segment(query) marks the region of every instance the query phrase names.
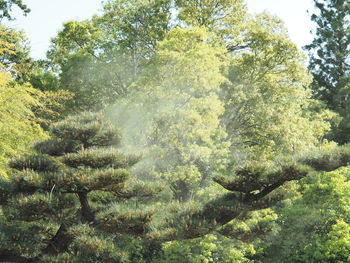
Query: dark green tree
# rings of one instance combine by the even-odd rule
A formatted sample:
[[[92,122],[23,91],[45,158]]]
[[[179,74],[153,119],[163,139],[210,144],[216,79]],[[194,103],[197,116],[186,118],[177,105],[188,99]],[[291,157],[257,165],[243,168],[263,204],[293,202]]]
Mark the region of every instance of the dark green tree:
[[[350,161],[350,149],[345,147],[313,157],[304,158],[297,161],[276,163],[272,166],[264,164],[251,164],[243,166],[228,174],[217,177],[215,181],[226,189],[205,203],[170,203],[165,207],[159,204],[147,205],[143,202],[138,202],[136,198],[142,196],[143,200],[161,189],[161,185],[139,181],[132,177],[129,168],[140,160],[140,155],[125,155],[118,152],[116,146],[121,139],[119,132],[103,119],[101,114],[85,113],[81,115],[68,118],[51,126],[53,139],[35,144],[37,154],[24,156],[12,162],[11,166],[16,170],[11,178],[0,180],[0,203],[3,212],[0,218],[0,262],[122,262],[128,256],[122,249],[120,234],[126,234],[161,241],[189,239],[202,236],[225,224],[247,212],[261,209],[271,206],[282,198],[282,192],[278,190],[285,182],[301,178],[316,170],[324,170],[329,171],[345,165]]]
[[[0,262],[38,262],[46,258],[47,262],[52,262],[46,255],[60,255],[60,258],[66,258],[61,253],[68,252],[68,248],[85,252],[78,258],[83,262],[93,254],[100,253],[101,261],[108,253],[108,258],[114,262],[115,258],[121,256],[113,248],[113,236],[108,237],[101,234],[111,227],[107,209],[102,217],[96,216],[104,202],[112,200],[116,202],[118,197],[130,198],[138,194],[146,194],[143,185],[136,189],[128,189],[125,182],[131,175],[127,168],[139,161],[139,156],[119,154],[113,146],[119,142],[121,137],[119,132],[103,121],[101,114],[86,113],[77,117],[68,118],[51,126],[53,138],[35,145],[38,154],[25,156],[12,162],[11,167],[18,169],[9,181],[2,179],[1,184],[1,203],[4,216],[1,217]],[[113,225],[123,232],[141,234],[147,223],[152,212],[136,212],[129,216],[132,210],[128,209],[115,218]],[[102,232],[94,228],[98,223]],[[110,209],[119,209],[115,203]],[[91,246],[96,246],[96,250],[91,250]],[[92,231],[98,231],[91,237]],[[81,240],[76,239],[79,235]]]
[[[349,69],[350,35],[350,26],[349,22],[350,6],[350,1],[346,0],[314,0],[315,5],[317,12],[311,15],[311,20],[315,22],[317,26],[313,42],[304,48],[310,52],[310,63],[309,68],[314,76],[314,80],[315,96],[325,102],[329,108],[334,109],[338,108],[340,101],[336,101],[335,98],[339,91],[341,79],[345,76]]]

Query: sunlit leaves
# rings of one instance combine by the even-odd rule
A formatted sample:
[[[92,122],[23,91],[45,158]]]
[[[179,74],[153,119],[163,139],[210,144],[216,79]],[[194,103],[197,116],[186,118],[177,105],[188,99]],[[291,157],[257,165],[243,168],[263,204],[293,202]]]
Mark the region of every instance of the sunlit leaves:
[[[233,145],[232,149],[234,153],[241,154],[245,152],[250,158],[269,159],[280,154],[288,154],[307,150],[317,145],[324,133],[330,129],[330,125],[325,121],[335,116],[327,111],[317,111],[317,103],[310,99],[311,93],[309,86],[311,79],[306,69],[304,56],[288,38],[285,28],[279,19],[262,13],[251,20],[248,28],[243,35],[246,46],[244,50],[233,53],[228,72],[230,83],[223,86],[221,99],[225,102],[225,113],[222,119]]]
[[[4,175],[6,162],[12,157],[35,140],[44,137],[44,133],[37,123],[36,123],[34,115],[31,108],[40,104],[39,100],[41,93],[27,85],[20,86],[12,82],[10,75],[0,71],[0,150],[0,170],[3,176]]]

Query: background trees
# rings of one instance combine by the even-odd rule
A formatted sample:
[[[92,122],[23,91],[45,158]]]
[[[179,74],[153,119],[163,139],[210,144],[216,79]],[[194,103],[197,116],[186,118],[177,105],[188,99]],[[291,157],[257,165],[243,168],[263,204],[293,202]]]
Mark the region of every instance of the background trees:
[[[48,56],[60,75],[60,87],[75,93],[77,104],[70,106],[78,110],[99,109],[114,103],[118,99],[128,97],[130,84],[134,82],[150,59],[155,54],[156,42],[162,40],[170,25],[170,0],[157,0],[155,1],[109,1],[104,4],[102,15],[94,17],[90,21],[80,22],[72,21],[65,24],[63,29],[53,41]]]
[[[225,80],[220,71],[224,61],[224,48],[206,42],[209,38],[208,33],[202,28],[195,27],[190,29],[177,28],[170,31],[163,41],[159,42],[157,53],[152,63],[146,72],[136,84],[137,96],[135,103],[142,104],[142,109],[146,112],[151,128],[146,142],[148,146],[154,148],[150,154],[155,161],[153,169],[161,177],[166,177],[171,183],[177,198],[184,201],[189,200],[194,193],[192,188],[199,185],[210,172],[205,166],[214,165],[213,154],[219,158],[219,125],[220,121],[219,117],[223,111],[223,106],[217,94],[221,83]]]
[[[310,64],[309,66],[314,77],[316,91],[315,96],[326,102],[328,107],[333,108],[338,108],[334,99],[339,90],[339,83],[348,70],[347,58],[349,54],[349,38],[348,34],[349,26],[349,22],[347,16],[350,9],[350,3],[347,1],[337,1],[329,0],[323,1],[315,0],[314,2],[318,12],[317,14],[312,14],[311,18],[317,25],[315,37],[312,43],[305,48],[310,51]]]
[[[318,111],[317,102],[311,99],[311,91],[309,87],[311,78],[305,67],[305,57],[289,39],[282,23],[278,18],[263,14],[250,20],[246,30],[242,35],[244,49],[230,53],[227,77],[229,81],[222,86],[221,98],[225,105],[225,112],[222,117],[222,123],[225,128],[229,138],[233,145],[231,149],[236,154],[246,154],[254,159],[261,158],[270,159],[280,154],[290,154],[309,149],[316,146],[321,138],[330,127],[324,120],[333,118],[329,111]]]
[[[23,80],[28,72],[32,61],[29,56],[29,46],[26,38],[23,33],[7,27],[0,25],[0,34],[1,38],[0,49],[0,70],[9,72],[18,80]]]
[[[315,78],[312,86],[314,90],[314,96],[324,102],[328,108],[338,113],[343,119],[339,126],[333,128],[333,138],[340,143],[346,143],[349,139],[348,134],[349,129],[348,108],[348,79],[349,63],[348,65],[350,37],[349,36],[349,20],[348,15],[350,11],[350,5],[349,1],[328,0],[314,1],[317,12],[310,17],[316,23],[317,27],[313,42],[305,47],[309,52],[310,56],[310,61],[309,68]]]
[[[266,253],[268,262],[325,262],[335,260],[346,263],[350,246],[345,242],[349,220],[349,183],[348,179],[349,173],[349,168],[343,168],[333,172],[316,174],[300,181],[300,185],[294,199],[286,201],[285,205],[279,212],[281,216],[277,222],[280,226],[280,231],[273,239]]]
[[[17,85],[9,73],[0,72],[0,120],[1,118],[0,125],[0,176],[3,177],[7,175],[7,162],[17,154],[24,150],[37,139],[43,138],[45,134],[36,120],[33,111],[33,107],[41,107],[40,100],[43,95],[38,91],[27,85]]]

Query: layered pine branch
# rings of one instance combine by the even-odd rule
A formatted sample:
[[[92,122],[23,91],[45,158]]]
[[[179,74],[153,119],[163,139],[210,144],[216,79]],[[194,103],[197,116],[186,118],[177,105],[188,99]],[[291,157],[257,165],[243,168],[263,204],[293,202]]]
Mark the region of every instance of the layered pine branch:
[[[85,113],[54,124],[51,126],[52,139],[35,144],[36,154],[23,156],[10,164],[16,171],[10,179],[0,179],[0,203],[2,210],[0,221],[0,262],[121,262],[125,256],[124,252],[118,248],[118,234],[127,234],[165,241],[180,239],[188,239],[202,236],[248,212],[269,207],[283,198],[281,191],[275,191],[286,182],[302,178],[315,171],[331,171],[350,162],[350,147],[346,146],[342,148],[289,162],[285,161],[274,165],[251,164],[235,170],[228,175],[215,177],[214,181],[226,189],[223,194],[205,204],[189,203],[184,204],[178,203],[170,204],[165,207],[142,205],[138,207],[124,205],[125,200],[150,196],[161,190],[161,185],[139,181],[130,173],[130,168],[140,160],[140,155],[127,155],[119,152],[117,146],[121,139],[120,132],[103,119],[101,114]]]

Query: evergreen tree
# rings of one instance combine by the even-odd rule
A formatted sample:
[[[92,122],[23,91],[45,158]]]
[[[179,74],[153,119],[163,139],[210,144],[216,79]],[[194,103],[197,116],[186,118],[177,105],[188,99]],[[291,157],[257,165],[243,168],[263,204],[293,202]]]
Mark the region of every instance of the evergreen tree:
[[[339,114],[340,118],[334,126],[330,138],[342,144],[349,142],[350,138],[349,134],[350,124],[349,113],[350,105],[348,97],[349,91],[349,78],[350,30],[349,18],[350,10],[350,1],[346,0],[314,0],[315,6],[318,12],[312,14],[311,19],[317,24],[316,35],[312,43],[304,48],[309,51],[310,61],[309,68],[313,74],[314,78],[313,84],[314,96],[324,102],[327,107]]]
[[[122,256],[114,247],[113,240],[114,236],[103,234],[109,231],[142,234],[153,211],[135,211],[127,209],[112,220],[108,219],[114,212],[120,209],[116,203],[110,206],[110,211],[105,210],[101,216],[97,216],[103,203],[111,200],[115,201],[119,198],[130,198],[138,194],[147,195],[144,185],[136,189],[127,188],[125,181],[131,176],[127,168],[136,163],[140,157],[136,155],[125,155],[118,153],[114,146],[120,141],[120,133],[109,125],[105,125],[100,114],[87,113],[76,117],[72,117],[50,126],[55,138],[34,145],[38,154],[24,156],[12,162],[10,167],[18,169],[9,181],[4,179],[1,183],[1,202],[4,215],[1,219],[0,250],[0,262],[49,262],[54,262],[50,255],[58,255],[60,262],[68,262],[69,256],[60,253],[71,251],[80,251],[80,255],[75,258],[80,262],[94,262],[88,259],[93,258],[99,262],[113,262]]]
[[[140,160],[139,155],[125,155],[118,152],[115,146],[121,139],[119,132],[103,119],[101,114],[85,113],[51,125],[53,139],[35,144],[38,154],[22,157],[12,162],[11,166],[18,171],[8,180],[2,179],[0,183],[0,203],[3,213],[0,219],[0,262],[125,262],[126,254],[121,248],[120,234],[125,234],[163,241],[195,238],[206,234],[249,211],[262,209],[271,206],[282,198],[281,192],[275,190],[288,181],[301,178],[317,169],[329,171],[345,165],[350,161],[350,150],[345,147],[333,151],[291,162],[281,162],[272,166],[264,164],[250,164],[237,169],[230,174],[217,177],[215,181],[227,189],[204,204],[194,202],[183,204],[176,202],[165,207],[158,204],[150,206],[130,200],[125,204],[121,200],[141,196],[150,196],[160,189],[151,183],[131,182],[126,181],[131,175],[129,168]]]
[[[330,109],[337,109],[340,104],[334,100],[340,88],[341,80],[349,70],[349,62],[348,62],[350,47],[349,21],[350,5],[350,1],[346,0],[314,0],[315,6],[318,12],[312,15],[310,19],[317,24],[316,35],[312,43],[304,48],[310,52],[310,63],[309,67],[314,76],[314,87],[316,90],[316,97],[325,102]]]

